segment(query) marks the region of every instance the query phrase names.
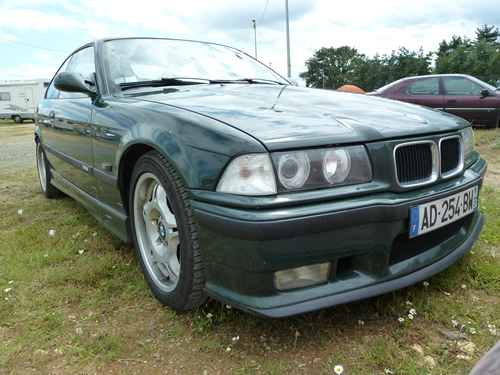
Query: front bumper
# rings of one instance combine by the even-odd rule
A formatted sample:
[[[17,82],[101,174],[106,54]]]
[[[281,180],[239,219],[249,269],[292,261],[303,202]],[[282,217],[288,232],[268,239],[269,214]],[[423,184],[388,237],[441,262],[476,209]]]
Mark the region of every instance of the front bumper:
[[[196,199],[192,201],[207,278],[205,292],[215,298],[247,311],[270,317],[284,317],[370,297],[405,287],[432,276],[452,264],[470,249],[479,236],[484,223],[484,216],[478,211],[435,231],[410,239],[408,235],[410,206],[421,204],[462,191],[473,186],[481,187],[487,163],[481,158],[461,176],[441,187],[431,186],[404,194],[386,193],[290,207],[246,208],[230,207]],[[326,284],[288,291],[277,291],[274,287],[275,271],[330,261],[332,267]]]

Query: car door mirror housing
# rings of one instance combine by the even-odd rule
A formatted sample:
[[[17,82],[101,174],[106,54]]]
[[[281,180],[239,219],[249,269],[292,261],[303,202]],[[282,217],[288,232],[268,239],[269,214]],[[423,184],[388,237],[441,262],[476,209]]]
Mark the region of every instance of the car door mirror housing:
[[[482,97],[490,96],[489,95],[489,91],[488,89],[484,89],[480,91],[482,92],[480,93]]]
[[[81,74],[74,72],[61,72],[55,77],[54,84],[55,88],[61,91],[66,92],[70,92],[83,93],[87,94],[91,96],[96,95],[95,84],[93,81],[84,79],[84,78]]]

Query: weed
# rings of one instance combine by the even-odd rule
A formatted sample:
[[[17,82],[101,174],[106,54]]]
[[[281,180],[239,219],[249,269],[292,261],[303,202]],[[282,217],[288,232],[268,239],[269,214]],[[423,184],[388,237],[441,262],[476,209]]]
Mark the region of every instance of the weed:
[[[170,327],[167,331],[162,337],[162,341],[167,341],[171,339],[176,339],[182,336],[184,331],[181,325],[177,323],[174,323],[174,325]]]

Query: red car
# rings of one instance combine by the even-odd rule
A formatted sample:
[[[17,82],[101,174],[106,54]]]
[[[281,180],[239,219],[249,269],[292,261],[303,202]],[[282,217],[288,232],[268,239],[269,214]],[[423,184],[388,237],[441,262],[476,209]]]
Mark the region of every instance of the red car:
[[[439,75],[418,76],[403,78],[367,94],[421,105],[437,109],[462,117],[475,125],[500,126],[500,90],[491,85],[471,76],[462,74],[443,74]]]

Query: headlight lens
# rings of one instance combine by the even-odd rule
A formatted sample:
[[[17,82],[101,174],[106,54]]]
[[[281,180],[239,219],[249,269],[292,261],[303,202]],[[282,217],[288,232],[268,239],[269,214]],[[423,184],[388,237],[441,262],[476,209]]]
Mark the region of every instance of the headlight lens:
[[[473,127],[467,127],[461,131],[463,139],[464,145],[464,149],[465,157],[466,157],[474,152],[475,148],[475,143],[474,134],[472,128]]]
[[[217,191],[232,194],[254,196],[269,195],[286,192],[346,185],[368,182],[372,180],[372,171],[367,152],[363,146],[340,147],[308,150],[280,152],[270,154],[249,154],[238,156],[230,162],[223,174],[217,187]]]
[[[327,151],[324,158],[323,169],[324,176],[327,181],[332,184],[337,184],[343,182],[346,178],[350,170],[350,158],[348,154],[345,149],[337,149],[335,150]]]
[[[307,180],[310,172],[310,164],[306,152],[297,152],[299,153],[285,154],[280,157],[278,164],[278,176],[279,180],[284,187],[288,189],[294,189],[301,188]]]
[[[276,194],[276,183],[272,164],[268,154],[249,154],[242,155],[232,160],[225,171],[217,187],[217,191],[234,194],[254,196]]]
[[[341,147],[309,150],[293,152],[282,152],[272,153],[271,157],[274,163],[277,167],[278,177],[278,192],[282,192],[329,187],[367,182],[372,179],[372,171],[367,152],[363,146],[350,146],[348,147]]]

